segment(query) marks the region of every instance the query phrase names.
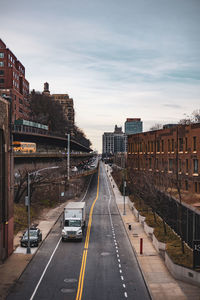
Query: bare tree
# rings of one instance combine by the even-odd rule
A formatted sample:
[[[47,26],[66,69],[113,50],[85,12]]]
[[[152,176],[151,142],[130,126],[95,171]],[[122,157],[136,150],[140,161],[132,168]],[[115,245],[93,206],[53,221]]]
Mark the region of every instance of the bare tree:
[[[163,125],[159,123],[155,123],[151,128],[150,126],[150,131],[158,130],[163,128]]]

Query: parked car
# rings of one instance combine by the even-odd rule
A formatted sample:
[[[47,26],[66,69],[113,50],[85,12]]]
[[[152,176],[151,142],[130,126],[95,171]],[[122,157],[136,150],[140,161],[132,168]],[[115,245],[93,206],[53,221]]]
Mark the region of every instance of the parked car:
[[[40,241],[41,242],[42,240],[42,234],[39,228],[33,227],[31,227],[29,231],[30,243],[30,247],[38,247]],[[28,230],[26,230],[21,238],[20,244],[21,242],[21,247],[28,247]]]
[[[75,166],[71,169],[73,172],[77,172],[78,170],[79,169]]]

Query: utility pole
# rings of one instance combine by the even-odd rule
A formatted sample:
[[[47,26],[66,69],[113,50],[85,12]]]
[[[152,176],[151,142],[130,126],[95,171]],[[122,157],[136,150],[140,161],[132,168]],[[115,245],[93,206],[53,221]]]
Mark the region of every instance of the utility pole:
[[[31,254],[30,243],[30,203],[31,195],[30,190],[31,180],[31,176],[34,175],[36,176],[40,174],[39,173],[46,170],[55,169],[60,168],[57,166],[51,166],[53,167],[49,167],[41,169],[38,170],[30,173],[28,171],[27,182],[27,197],[25,197],[25,205],[27,206],[28,220],[28,241],[27,254]]]
[[[68,149],[67,164],[67,177],[69,181],[70,177],[70,134],[67,135],[68,139]]]

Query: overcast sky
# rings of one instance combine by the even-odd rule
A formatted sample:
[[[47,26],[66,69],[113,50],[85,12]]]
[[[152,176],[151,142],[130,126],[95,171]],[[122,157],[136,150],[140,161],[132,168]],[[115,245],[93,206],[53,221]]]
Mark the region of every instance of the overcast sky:
[[[194,110],[200,108],[200,0],[53,0],[36,0],[32,1],[24,0],[0,0],[0,37],[26,68],[26,77],[30,84],[30,89],[42,91],[44,82],[49,82],[51,93],[68,93],[74,100],[76,124],[84,131],[93,144],[93,148],[102,151],[102,134],[106,131],[113,131],[115,124],[124,128],[125,118],[140,117],[143,122],[144,132],[156,123],[164,124],[178,121],[186,115],[190,115]]]

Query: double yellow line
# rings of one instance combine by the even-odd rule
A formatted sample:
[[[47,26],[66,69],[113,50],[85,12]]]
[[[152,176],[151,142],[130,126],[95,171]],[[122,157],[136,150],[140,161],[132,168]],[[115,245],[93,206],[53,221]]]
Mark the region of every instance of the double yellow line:
[[[99,177],[100,167],[98,171],[98,175],[97,192],[96,197],[90,209],[88,225],[87,230],[83,253],[82,260],[81,268],[79,277],[78,288],[76,298],[76,300],[81,300],[82,296],[83,286],[85,273],[86,263],[88,251],[89,242],[91,225],[92,225],[92,218],[94,206],[98,198],[99,192]]]

